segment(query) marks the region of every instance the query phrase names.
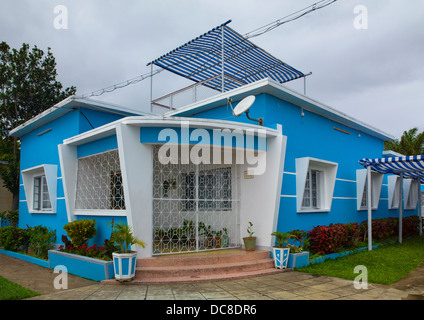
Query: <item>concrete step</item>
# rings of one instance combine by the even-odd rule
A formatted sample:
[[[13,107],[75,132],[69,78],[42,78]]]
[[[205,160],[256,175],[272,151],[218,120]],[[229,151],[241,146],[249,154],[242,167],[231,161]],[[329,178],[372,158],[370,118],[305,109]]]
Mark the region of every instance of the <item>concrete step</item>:
[[[127,284],[155,284],[178,283],[204,282],[221,280],[238,279],[277,273],[283,271],[274,267],[273,259],[270,258],[270,251],[260,250],[249,252],[242,250],[223,250],[219,252],[204,252],[161,256],[137,260],[137,264],[135,278]],[[115,284],[120,283],[113,279],[102,281],[102,283],[109,284]]]
[[[157,267],[180,266],[193,266],[215,264],[249,261],[265,259],[270,259],[270,252],[265,250],[258,250],[250,252],[242,250],[223,250],[219,252],[214,251],[208,252],[192,253],[173,255],[166,255],[142,259],[137,259],[137,266],[142,267]]]
[[[134,284],[179,284],[199,282],[221,281],[226,280],[231,280],[247,278],[259,276],[263,276],[283,272],[290,269],[282,270],[273,268],[260,270],[239,272],[235,273],[224,274],[202,275],[195,275],[180,277],[154,278],[148,278],[140,276],[135,278],[131,283]],[[119,282],[115,280],[105,280],[117,285]]]
[[[173,277],[196,276],[204,275],[223,274],[235,273],[247,271],[252,271],[273,268],[273,261],[270,259],[263,259],[259,260],[245,261],[238,262],[224,263],[204,264],[183,266],[181,265],[172,265],[165,267],[136,267],[136,277],[141,276],[147,278],[160,278]]]

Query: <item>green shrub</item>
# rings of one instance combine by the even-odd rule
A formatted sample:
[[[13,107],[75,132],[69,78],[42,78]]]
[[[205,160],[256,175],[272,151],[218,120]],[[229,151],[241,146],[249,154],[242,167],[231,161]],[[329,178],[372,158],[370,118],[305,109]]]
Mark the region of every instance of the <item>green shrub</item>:
[[[32,227],[27,229],[27,234],[29,237],[28,249],[30,253],[40,258],[47,259],[48,255],[48,250],[53,249],[53,244],[56,240],[56,232],[46,227],[40,226]]]
[[[17,227],[10,226],[0,228],[0,245],[3,249],[16,252],[20,250],[25,250],[28,246],[29,241],[29,237],[26,231],[26,229],[22,229]]]
[[[78,248],[83,246],[88,240],[92,238],[96,235],[96,231],[95,226],[96,223],[94,219],[91,220],[87,219],[81,219],[83,220],[78,220],[71,222],[67,224],[63,227],[71,241],[72,245]]]

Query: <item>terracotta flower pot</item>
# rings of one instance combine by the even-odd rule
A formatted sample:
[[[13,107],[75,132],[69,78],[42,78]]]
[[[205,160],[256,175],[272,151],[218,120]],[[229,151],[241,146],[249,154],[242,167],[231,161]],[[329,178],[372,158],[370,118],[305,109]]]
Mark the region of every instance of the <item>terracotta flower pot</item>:
[[[256,245],[256,237],[244,237],[243,239],[246,251],[255,251]]]

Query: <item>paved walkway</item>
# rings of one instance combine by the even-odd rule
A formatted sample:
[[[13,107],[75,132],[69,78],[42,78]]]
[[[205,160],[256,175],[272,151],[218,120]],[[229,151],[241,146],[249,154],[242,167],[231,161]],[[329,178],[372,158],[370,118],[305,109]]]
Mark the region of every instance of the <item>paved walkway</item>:
[[[405,278],[390,286],[369,284],[367,289],[354,289],[353,281],[330,277],[312,275],[294,271],[286,271],[276,274],[246,279],[219,281],[204,283],[156,285],[105,285],[69,274],[67,290],[58,290],[53,287],[54,279],[57,275],[50,270],[24,261],[0,254],[0,275],[16,283],[42,294],[43,295],[31,298],[33,300],[174,300],[210,300],[214,299],[229,300],[366,300],[381,300],[424,299],[424,263]]]

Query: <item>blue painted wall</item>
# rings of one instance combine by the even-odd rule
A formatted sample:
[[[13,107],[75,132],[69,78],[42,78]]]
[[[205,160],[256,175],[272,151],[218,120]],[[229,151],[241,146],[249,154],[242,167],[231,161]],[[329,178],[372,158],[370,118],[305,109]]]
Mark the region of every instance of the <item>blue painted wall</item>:
[[[367,211],[358,211],[356,196],[356,170],[364,168],[357,162],[364,157],[376,158],[381,157],[384,146],[384,141],[311,112],[304,110],[304,116],[301,116],[301,108],[268,94],[261,94],[256,96],[256,100],[249,112],[250,118],[264,117],[264,126],[275,129],[278,123],[282,125],[283,133],[287,138],[287,145],[277,231],[288,231],[296,229],[309,230],[318,225],[327,225],[331,223],[361,222],[367,219]],[[331,211],[325,212],[297,213],[296,202],[296,178],[295,159],[304,157],[310,157],[338,163],[338,168],[332,204]],[[228,120],[254,124],[244,114],[238,117],[234,117],[229,106],[224,105],[220,107],[192,115],[192,117]],[[378,210],[373,210],[373,218],[381,218],[391,216],[398,216],[398,210],[388,210],[388,198],[387,177],[384,177]],[[417,210],[405,210],[404,216],[417,215]],[[334,127],[347,131],[350,135],[334,129]]]
[[[62,243],[61,240],[62,235],[67,233],[63,230],[63,225],[68,224],[59,158],[58,147],[66,139],[100,126],[122,118],[120,115],[83,108],[79,110],[72,110],[66,114],[28,133],[21,137],[21,171],[25,169],[34,167],[43,164],[52,164],[58,166],[57,181],[57,213],[53,214],[33,213],[29,213],[21,177],[19,199],[19,222],[18,226],[23,228],[40,225],[46,226],[56,230],[57,238],[57,243]],[[103,240],[110,237],[110,227],[106,225],[114,218],[116,222],[126,218],[118,217],[95,217],[97,222],[98,234],[89,244],[103,245]],[[78,151],[78,155],[82,156],[103,151],[105,142],[110,145],[110,149],[117,148],[116,135],[102,140],[81,146]],[[40,136],[36,135],[48,129],[52,130]],[[79,219],[84,218],[94,218],[80,216]]]

